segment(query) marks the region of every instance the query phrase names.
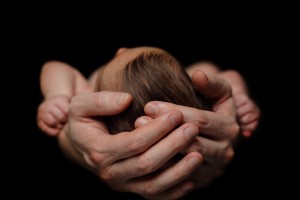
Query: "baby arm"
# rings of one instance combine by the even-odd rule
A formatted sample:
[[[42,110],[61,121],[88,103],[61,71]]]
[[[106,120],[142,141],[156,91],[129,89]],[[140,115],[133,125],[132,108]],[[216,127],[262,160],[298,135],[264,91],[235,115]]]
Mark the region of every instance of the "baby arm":
[[[197,70],[201,70],[207,73],[211,74],[215,74],[221,77],[227,81],[231,85],[232,89],[232,94],[237,110],[237,119],[241,128],[241,132],[243,136],[248,137],[252,135],[252,133],[256,128],[259,122],[260,112],[259,107],[255,103],[249,96],[248,91],[246,84],[241,75],[237,72],[233,70],[229,70],[221,71],[216,66],[211,63],[205,62],[200,63],[190,66],[187,70],[189,75],[193,74],[193,72]]]
[[[37,119],[38,125],[42,131],[51,136],[57,136],[60,132],[64,125],[68,119],[68,114],[69,104],[72,96],[80,93],[92,91],[92,88],[88,82],[77,70],[70,66],[62,62],[55,61],[51,61],[46,63],[42,68],[40,80],[41,87],[42,93],[44,97],[44,101],[40,105],[38,109],[38,114]]]

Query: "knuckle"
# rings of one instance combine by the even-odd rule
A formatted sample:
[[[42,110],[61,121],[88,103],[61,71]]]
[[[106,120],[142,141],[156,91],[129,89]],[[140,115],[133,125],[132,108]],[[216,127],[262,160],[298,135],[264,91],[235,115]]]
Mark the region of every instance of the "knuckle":
[[[106,183],[109,183],[114,182],[115,178],[117,177],[116,174],[117,173],[115,173],[111,170],[101,170],[98,174],[99,178]]]
[[[138,138],[134,138],[136,139],[132,141],[131,142],[128,146],[128,148],[129,152],[136,154],[142,152],[144,150],[145,142],[143,139],[144,138],[139,137]]]
[[[147,174],[153,171],[154,171],[154,164],[153,160],[148,157],[142,156],[138,161],[138,170],[144,174]]]
[[[116,181],[118,179],[119,175],[118,171],[114,169],[111,165],[107,166],[106,162],[105,164],[106,157],[105,155],[94,150],[83,154],[85,160],[88,165],[94,169],[96,169],[96,173],[98,177],[102,180],[107,183],[111,183]]]
[[[97,166],[101,166],[104,160],[104,159],[103,155],[95,151],[90,151],[88,156],[90,160],[93,164],[93,165]]]
[[[159,191],[157,186],[151,182],[147,184],[146,183],[143,194],[147,196],[152,196],[157,195]]]
[[[194,115],[194,123],[198,125],[198,126],[204,128],[202,127],[207,127],[209,123],[209,121],[208,117],[204,112],[200,111],[196,111]]]
[[[49,113],[44,113],[42,118],[47,124],[51,126],[55,125],[55,121],[56,122],[52,115]]]

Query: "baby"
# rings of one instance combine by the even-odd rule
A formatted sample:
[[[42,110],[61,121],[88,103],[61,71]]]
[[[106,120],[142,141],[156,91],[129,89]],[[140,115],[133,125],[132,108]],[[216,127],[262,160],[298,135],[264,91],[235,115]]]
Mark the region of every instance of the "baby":
[[[119,65],[119,67],[114,70],[108,65],[103,68],[103,71],[100,70],[96,85],[96,91],[102,91],[104,90],[126,92],[132,95],[133,101],[131,105],[123,112],[121,114],[104,118],[111,134],[114,134],[126,131],[133,131],[135,120],[139,117],[144,115],[144,108],[147,103],[155,100],[169,102],[180,105],[201,109],[205,109],[203,98],[199,95],[197,96],[192,85],[191,79],[176,59],[166,52],[158,49],[144,48],[135,58],[124,65]],[[108,75],[108,71],[112,72],[114,74]]]
[[[114,134],[126,131],[130,131],[134,129],[134,123],[137,118],[144,115],[144,107],[148,101],[164,101],[195,108],[202,109],[209,109],[208,105],[202,95],[195,92],[190,78],[183,68],[173,56],[161,49],[150,47],[139,47],[130,49],[123,48],[119,49],[115,56],[109,63],[95,71],[89,80],[85,79],[77,70],[66,64],[59,62],[50,62],[44,65],[41,75],[41,88],[45,98],[44,102],[40,105],[38,113],[38,124],[41,129],[48,134],[54,136],[60,132],[67,120],[69,102],[72,96],[86,92],[111,91],[128,92],[133,98],[133,102],[125,111],[118,115],[103,117],[111,134]],[[258,113],[253,111],[253,106],[257,108],[248,96],[245,89],[237,93],[235,100],[237,104],[237,112],[244,135],[249,137],[249,132],[257,128],[253,124],[257,120]],[[233,88],[233,95],[235,98],[234,88],[238,85],[245,85],[240,77],[222,72],[221,76],[231,84]],[[204,71],[217,73],[213,67]],[[191,70],[197,70],[196,66]],[[245,121],[245,113],[248,116]]]

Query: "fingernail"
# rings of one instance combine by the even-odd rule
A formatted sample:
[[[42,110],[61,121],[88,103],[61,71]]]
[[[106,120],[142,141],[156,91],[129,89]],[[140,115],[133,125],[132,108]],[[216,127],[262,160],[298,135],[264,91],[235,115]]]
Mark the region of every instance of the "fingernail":
[[[136,124],[138,126],[142,126],[149,123],[151,120],[149,118],[145,117],[141,117],[137,119]]]
[[[184,133],[187,139],[189,140],[197,136],[198,134],[198,129],[192,126],[190,126],[184,129]]]
[[[123,104],[127,99],[129,95],[127,94],[129,93],[120,93],[117,98],[116,100],[116,104],[120,106],[123,105]]]
[[[171,122],[176,125],[180,122],[181,118],[181,117],[180,113],[176,112],[175,112],[171,114],[170,117],[169,116]]]
[[[148,105],[147,103],[146,110],[147,114],[152,115],[156,115],[157,111],[158,113],[159,108],[157,104],[153,103],[149,103]]]
[[[201,161],[199,161],[201,160],[195,157],[193,157],[189,159],[188,162],[189,166],[192,168],[193,168],[199,165]]]

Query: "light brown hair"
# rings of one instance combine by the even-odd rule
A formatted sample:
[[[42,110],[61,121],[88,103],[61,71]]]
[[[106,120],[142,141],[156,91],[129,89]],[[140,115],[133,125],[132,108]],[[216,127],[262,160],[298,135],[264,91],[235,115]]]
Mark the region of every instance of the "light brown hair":
[[[104,120],[111,134],[114,134],[126,131],[132,131],[134,128],[134,123],[137,118],[144,115],[144,106],[151,101],[161,101],[170,102],[175,104],[198,108],[201,109],[205,108],[204,104],[203,97],[195,92],[190,78],[178,61],[171,55],[165,52],[159,52],[151,51],[153,52],[142,53],[134,59],[130,61],[116,79],[116,90],[122,92],[127,92],[132,95],[133,101],[127,109],[118,115],[105,117]],[[98,86],[97,91],[100,91],[100,85],[98,80]]]

